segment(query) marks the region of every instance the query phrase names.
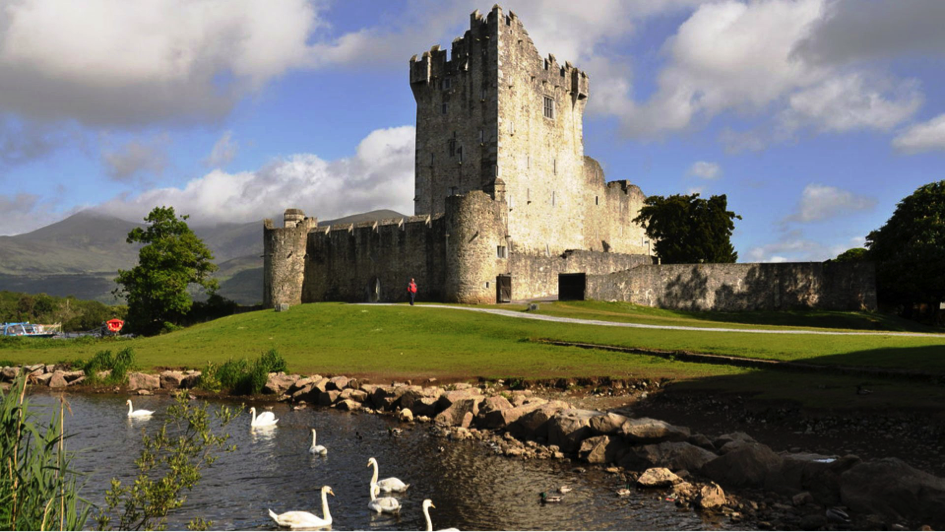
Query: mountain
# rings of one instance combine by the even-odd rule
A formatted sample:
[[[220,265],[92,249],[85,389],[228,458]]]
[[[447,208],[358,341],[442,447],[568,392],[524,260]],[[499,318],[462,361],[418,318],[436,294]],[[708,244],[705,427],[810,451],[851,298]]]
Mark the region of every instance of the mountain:
[[[82,211],[61,221],[25,234],[13,236],[0,236],[0,289],[28,293],[44,293],[60,296],[73,295],[81,299],[93,299],[108,303],[116,302],[111,292],[115,287],[114,280],[118,269],[128,269],[136,264],[139,246],[126,243],[127,234],[134,228],[146,226],[92,211]],[[262,264],[263,243],[262,220],[252,222],[221,224],[214,226],[192,226],[193,231],[212,249],[219,269],[216,275],[220,282],[220,294],[243,304],[254,304],[262,301]],[[392,210],[378,210],[319,222],[320,226],[341,223],[352,223],[404,217]],[[273,218],[277,225],[281,225],[281,215]]]

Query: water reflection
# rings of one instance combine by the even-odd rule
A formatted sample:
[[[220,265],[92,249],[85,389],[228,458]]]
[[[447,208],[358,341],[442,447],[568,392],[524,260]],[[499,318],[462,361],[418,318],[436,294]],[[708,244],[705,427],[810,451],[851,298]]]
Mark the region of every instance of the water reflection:
[[[654,492],[635,491],[627,498],[618,498],[614,492],[622,486],[617,478],[595,468],[585,473],[573,472],[570,462],[512,460],[497,456],[477,442],[445,443],[429,435],[425,424],[405,429],[400,435],[392,435],[388,428],[402,425],[387,417],[339,412],[327,409],[292,410],[283,404],[272,409],[280,421],[275,427],[250,429],[248,414],[231,423],[229,444],[236,444],[236,452],[222,454],[188,496],[185,506],[168,518],[169,529],[183,529],[194,516],[214,521],[213,529],[272,529],[276,526],[267,513],[300,510],[322,516],[320,488],[331,485],[336,497],[328,497],[335,530],[358,529],[424,530],[422,500],[431,499],[437,508],[430,513],[435,527],[486,530],[661,529],[684,530],[732,528],[708,522],[688,510],[681,511]],[[71,450],[82,450],[74,466],[90,474],[82,495],[100,504],[112,476],[129,483],[135,475],[134,461],[140,451],[142,431],[158,430],[173,399],[160,396],[150,397],[139,407],[156,411],[149,420],[128,420],[123,395],[71,395],[72,416],[66,419],[67,430],[75,435],[67,441]],[[397,498],[403,507],[399,515],[377,514],[368,508],[371,469],[364,466],[373,455],[381,465],[381,478],[397,477],[411,485],[405,493],[383,493]],[[563,484],[573,488],[559,504],[540,505],[539,492],[553,493]],[[327,456],[309,454],[312,427],[317,429],[318,442],[330,450]],[[55,395],[35,395],[32,403],[54,405]]]

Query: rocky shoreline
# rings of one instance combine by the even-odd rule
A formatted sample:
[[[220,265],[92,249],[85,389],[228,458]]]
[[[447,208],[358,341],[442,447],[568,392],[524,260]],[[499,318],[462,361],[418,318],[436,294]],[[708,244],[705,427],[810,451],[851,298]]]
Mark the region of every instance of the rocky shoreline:
[[[712,436],[650,417],[638,417],[625,408],[587,409],[544,393],[540,389],[510,389],[502,382],[438,384],[433,378],[421,385],[405,382],[378,384],[343,376],[272,374],[263,390],[269,399],[292,403],[299,409],[308,405],[397,416],[408,428],[427,423],[432,434],[449,440],[476,441],[511,459],[568,459],[604,469],[619,478],[621,485],[666,491],[665,499],[683,507],[714,514],[760,529],[805,530],[945,528],[945,479],[916,469],[895,457],[861,460],[858,456],[800,452],[776,452],[743,431]],[[192,389],[199,383],[200,372],[166,370],[159,374],[129,373],[125,391],[142,395]],[[41,364],[1,368],[0,379],[8,383],[21,371],[27,372],[30,383],[52,389],[84,387],[85,373],[55,366]],[[660,383],[608,381],[608,390],[636,390],[644,397]]]

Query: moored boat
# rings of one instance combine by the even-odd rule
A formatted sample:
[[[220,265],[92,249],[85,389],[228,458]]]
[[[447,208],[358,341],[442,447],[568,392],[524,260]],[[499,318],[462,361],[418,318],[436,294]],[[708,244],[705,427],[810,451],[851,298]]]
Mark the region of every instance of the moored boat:
[[[0,327],[0,336],[32,337],[45,338],[49,338],[61,334],[62,330],[61,324],[34,324],[27,322],[19,322],[15,323],[3,323]]]

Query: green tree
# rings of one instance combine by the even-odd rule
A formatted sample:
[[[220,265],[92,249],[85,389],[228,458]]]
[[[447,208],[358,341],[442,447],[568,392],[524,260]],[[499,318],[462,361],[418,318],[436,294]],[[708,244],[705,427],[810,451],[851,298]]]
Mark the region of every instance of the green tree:
[[[144,220],[149,224],[146,228],[135,228],[128,235],[126,242],[146,244],[140,249],[138,264],[130,270],[120,270],[116,281],[120,286],[115,290],[116,295],[126,296],[128,304],[128,319],[130,328],[138,333],[151,334],[159,332],[167,322],[177,325],[190,309],[193,302],[187,290],[189,284],[199,285],[212,294],[217,288],[217,281],[210,276],[216,269],[211,251],[193,232],[186,223],[187,215],[177,216],[173,207],[155,207]]]
[[[871,232],[866,238],[869,258],[877,263],[877,296],[885,304],[902,305],[907,309],[912,306],[926,304],[937,310],[939,302],[945,301],[945,180],[923,185],[899,202],[891,218],[879,229]]]
[[[868,255],[868,251],[864,248],[856,247],[858,248],[852,248],[845,251],[838,255],[834,260],[834,262],[860,262],[869,260]]]
[[[727,195],[712,196],[708,199],[702,199],[696,193],[691,195],[651,196],[646,199],[640,213],[633,221],[642,225],[648,237],[655,242],[654,251],[663,263],[673,264],[686,263],[732,263],[737,261],[737,255],[730,241],[735,219],[742,219],[739,215],[727,210]]]

